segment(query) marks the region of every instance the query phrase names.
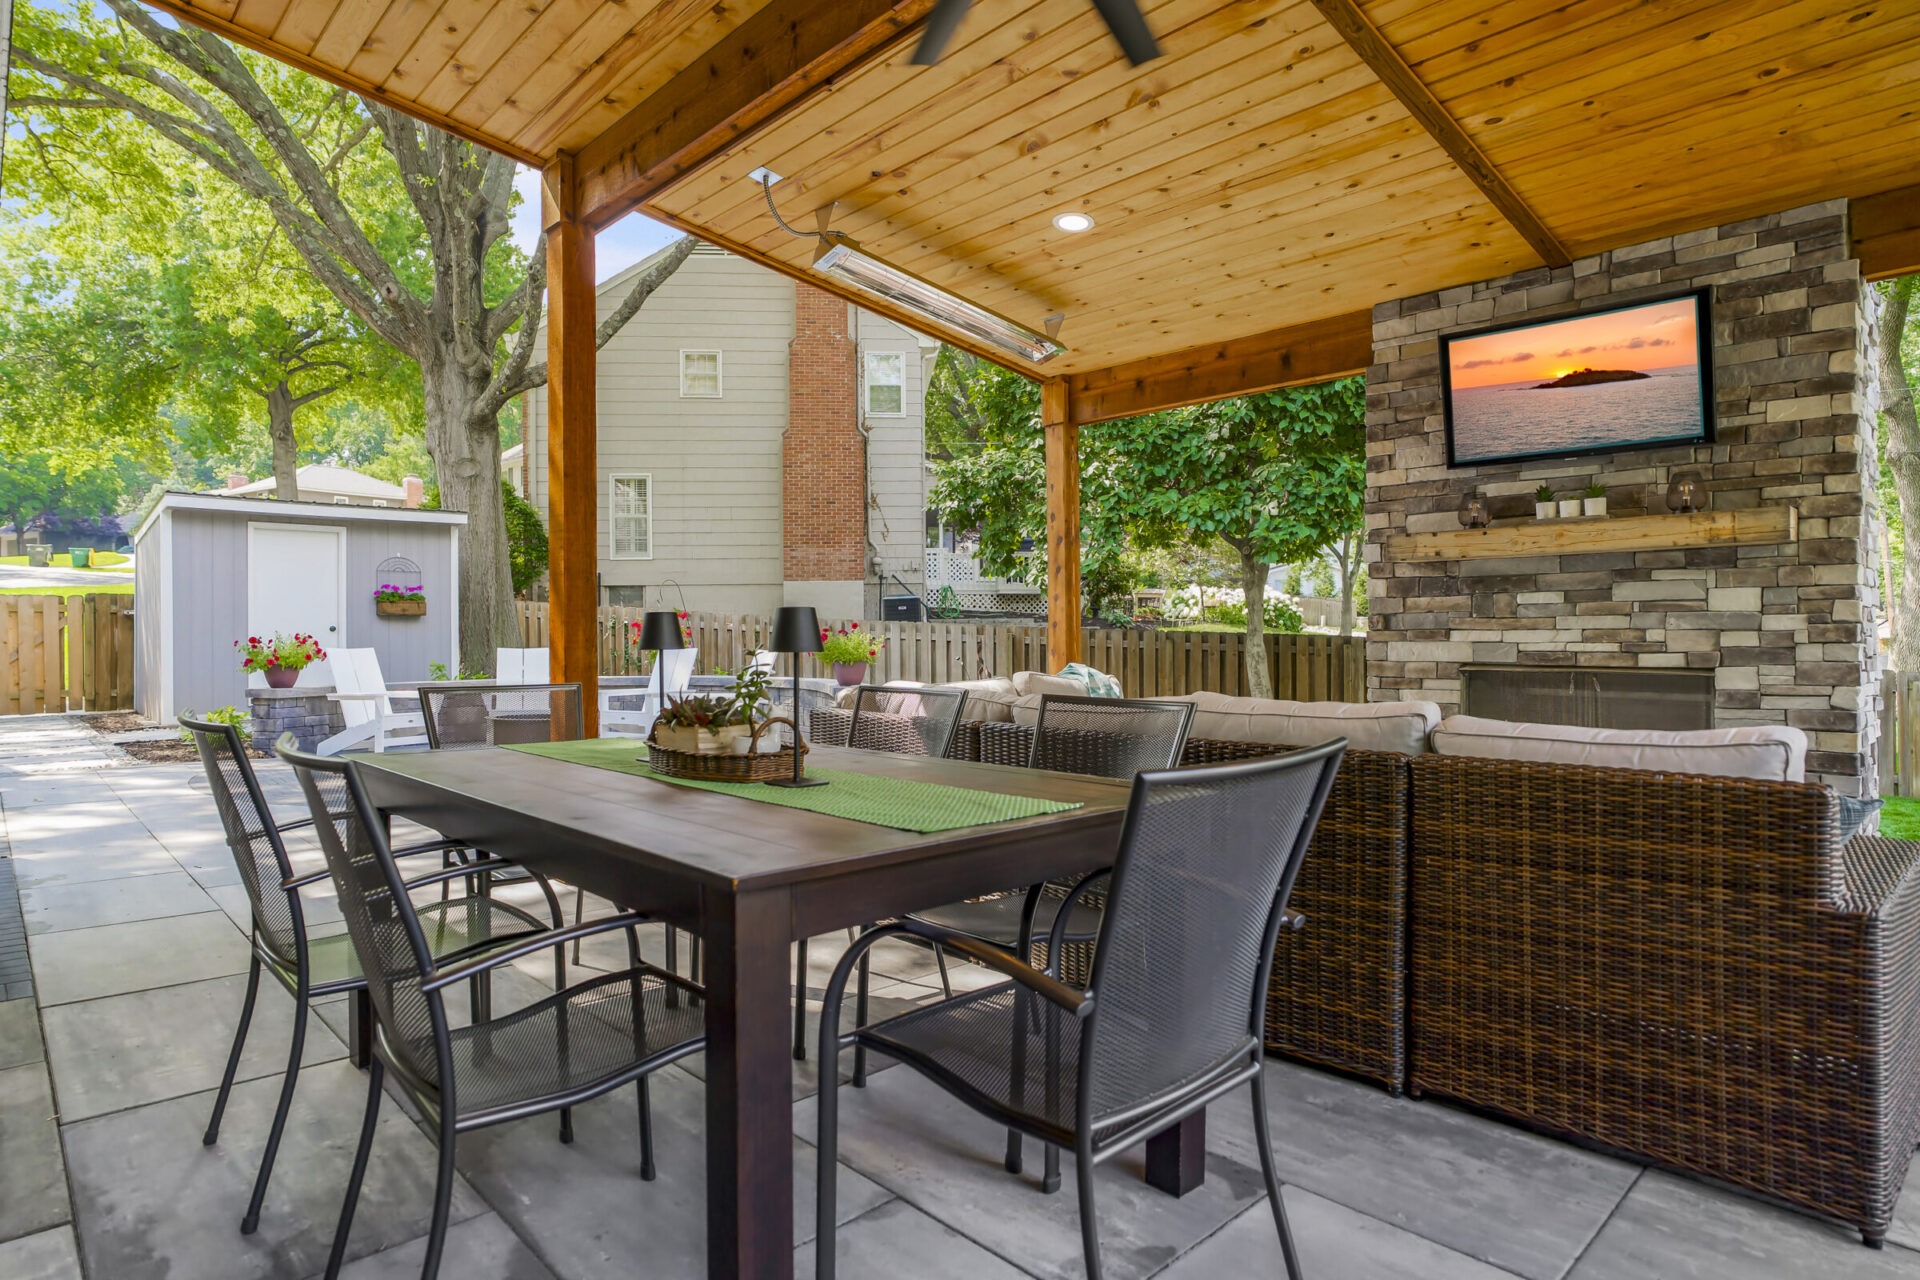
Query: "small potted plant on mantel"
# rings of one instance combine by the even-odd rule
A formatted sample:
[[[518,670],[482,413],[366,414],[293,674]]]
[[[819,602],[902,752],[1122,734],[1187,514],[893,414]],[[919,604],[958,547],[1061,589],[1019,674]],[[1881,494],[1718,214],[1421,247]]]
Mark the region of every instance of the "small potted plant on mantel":
[[[1604,485],[1596,480],[1583,491],[1583,513],[1589,517],[1605,516],[1607,512],[1607,492]]]
[[[1582,500],[1578,495],[1560,496],[1557,502],[1558,516],[1563,519],[1578,518],[1582,513]]]
[[[270,688],[291,689],[297,682],[300,672],[308,666],[326,659],[326,653],[312,636],[301,633],[290,635],[277,633],[271,639],[263,640],[257,636],[233,642],[240,653],[244,672],[261,672]]]
[[[1554,518],[1556,509],[1555,505],[1556,493],[1551,485],[1541,484],[1535,489],[1535,514],[1537,520],[1546,521]]]

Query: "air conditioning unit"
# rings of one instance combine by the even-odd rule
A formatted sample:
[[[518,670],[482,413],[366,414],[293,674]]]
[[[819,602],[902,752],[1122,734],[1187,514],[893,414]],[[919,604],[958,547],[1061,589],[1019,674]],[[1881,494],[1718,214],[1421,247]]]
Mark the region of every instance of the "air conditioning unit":
[[[918,622],[923,621],[922,601],[918,596],[910,594],[884,596],[882,600],[882,620],[892,622]]]

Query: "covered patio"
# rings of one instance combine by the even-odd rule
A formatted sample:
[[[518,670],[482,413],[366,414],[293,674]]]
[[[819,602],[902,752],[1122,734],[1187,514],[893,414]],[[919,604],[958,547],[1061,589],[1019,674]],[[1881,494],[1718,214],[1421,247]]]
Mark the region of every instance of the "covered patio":
[[[1573,763],[1509,772],[1412,747],[1363,749],[1390,782],[1344,812],[1394,850],[1378,962],[1395,1011],[1378,1069],[1317,1052],[1264,1066],[1280,1170],[1308,1276],[1920,1275],[1920,1210],[1903,1197],[1887,1222],[1845,1172],[1906,1169],[1913,1118],[1910,934],[1920,875],[1910,846],[1846,844],[1836,814],[1873,794],[1879,746],[1872,281],[1920,269],[1920,11],[1841,4],[1165,0],[1140,6],[1158,55],[1134,65],[1082,0],[984,0],[960,17],[929,0],[683,4],[153,0],[155,6],[541,169],[547,240],[552,679],[581,687],[586,737],[598,718],[594,233],[635,210],[1040,381],[1047,496],[1048,670],[1081,658],[1079,429],[1223,397],[1365,374],[1368,388],[1369,699],[1476,715],[1474,671],[1683,676],[1704,728],[1782,750],[1787,767],[1723,794],[1672,759],[1615,767],[1597,791]],[[97,1277],[317,1274],[351,1155],[356,1092],[344,1002],[322,1004],[270,1229],[242,1238],[227,1226],[255,1151],[196,1142],[221,1045],[203,1034],[245,965],[246,905],[194,769],[107,769],[83,782],[16,763],[0,782],[45,1040],[10,1071],[59,1107],[60,1128],[0,1176],[28,1170],[45,1229],[10,1242]],[[627,1092],[581,1104],[581,1143],[557,1146],[542,1120],[481,1131],[460,1144],[454,1255],[478,1274],[770,1276],[811,1270],[812,1065],[772,1070],[786,1030],[750,1016],[789,992],[786,942],[811,937],[814,988],[856,909],[819,888],[750,885],[750,850],[662,909],[709,938],[713,998],[703,1052],[656,1073],[661,1181],[636,1181]],[[1589,460],[1457,462],[1441,337],[1697,294],[1717,433],[1640,452],[1626,471]],[[842,1104],[840,1258],[846,1274],[1080,1275],[1074,1202],[1001,1169],[999,1133],[902,1069]],[[1108,1273],[1129,1277],[1282,1274],[1239,1093],[1176,1135],[1173,1178],[1132,1153],[1101,1173]],[[390,1107],[355,1234],[353,1274],[409,1274],[434,1156],[423,1125]],[[1808,924],[1811,982],[1732,981],[1764,962],[1775,909]],[[1576,484],[1628,518],[1545,529],[1524,522],[1528,493]],[[902,1009],[939,995],[921,950],[883,956],[877,997]],[[386,808],[414,815],[456,793],[504,824],[512,801],[445,778]],[[235,1134],[274,1091],[264,1061],[235,1088]],[[540,1000],[551,971],[519,963],[502,1002]],[[578,820],[558,794],[526,797],[552,831]],[[1668,1170],[1723,1176],[1811,1215]],[[273,798],[299,811],[289,775],[271,766]],[[1821,1038],[1828,1012],[1869,1047]],[[1563,983],[1534,1003],[1537,971]]]

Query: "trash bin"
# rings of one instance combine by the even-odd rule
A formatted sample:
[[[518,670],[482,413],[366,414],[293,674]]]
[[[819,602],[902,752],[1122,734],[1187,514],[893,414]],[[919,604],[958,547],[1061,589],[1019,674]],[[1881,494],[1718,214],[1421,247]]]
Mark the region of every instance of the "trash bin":
[[[28,564],[33,567],[46,567],[50,566],[51,551],[50,546],[43,544],[32,544],[27,547]]]
[[[74,547],[69,550],[72,568],[89,568],[91,552],[89,548]]]

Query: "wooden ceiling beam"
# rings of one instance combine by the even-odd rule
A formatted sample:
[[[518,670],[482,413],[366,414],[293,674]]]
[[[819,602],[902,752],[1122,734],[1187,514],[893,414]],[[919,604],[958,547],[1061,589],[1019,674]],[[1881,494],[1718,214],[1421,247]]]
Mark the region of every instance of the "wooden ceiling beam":
[[[1569,265],[1572,255],[1513,188],[1373,23],[1362,13],[1355,0],[1312,0],[1315,8],[1509,222],[1550,267]]]
[[[934,0],[774,0],[579,151],[582,216],[597,228],[608,225],[791,108],[832,79],[885,52],[916,30],[934,6]]]
[[[406,99],[390,96],[381,84],[367,80],[301,52],[276,44],[273,40],[214,13],[179,0],[141,0],[145,4],[230,41],[390,107],[451,134],[535,168],[542,168],[546,160],[521,146]]]
[[[1850,203],[1849,215],[1852,256],[1859,260],[1862,275],[1870,281],[1920,272],[1920,184],[1853,199]]]
[[[1132,416],[1250,393],[1321,382],[1362,373],[1372,361],[1371,311],[1358,311],[1229,341],[1197,347],[1066,377],[1071,420],[1076,425]]]

